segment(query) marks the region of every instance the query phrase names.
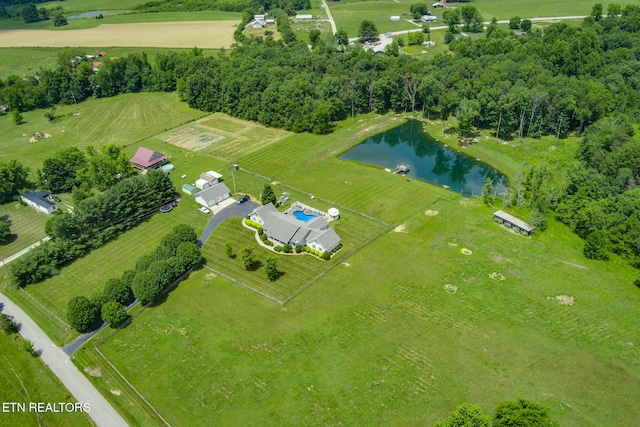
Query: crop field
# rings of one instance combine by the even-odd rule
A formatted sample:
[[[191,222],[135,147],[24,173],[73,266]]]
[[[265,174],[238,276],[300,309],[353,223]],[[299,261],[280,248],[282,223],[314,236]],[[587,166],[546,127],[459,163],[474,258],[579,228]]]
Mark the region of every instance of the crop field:
[[[30,402],[66,402],[75,403],[75,400],[49,369],[45,367],[42,361],[38,358],[31,357],[21,346],[21,340],[16,336],[7,336],[4,332],[0,332],[0,380],[2,384],[0,391],[0,401],[5,402],[16,402],[28,404]],[[27,412],[15,412],[9,413],[5,411],[0,416],[0,425],[25,427],[46,425],[72,427],[93,425],[85,414],[76,412],[62,414],[56,413],[39,413],[29,412],[27,407]]]
[[[205,21],[173,22],[173,17],[171,22],[116,23],[101,25],[95,28],[77,29],[72,29],[64,31],[51,31],[42,29],[24,30],[0,30],[0,47],[18,47],[22,46],[53,47],[67,47],[71,46],[98,47],[112,46],[141,47],[186,48],[196,46],[203,48],[229,48],[234,41],[232,35],[239,20],[217,21]]]
[[[44,226],[48,217],[44,214],[38,212],[34,209],[16,202],[0,205],[0,218],[10,224],[10,231],[12,235],[7,243],[0,245],[0,261],[39,241],[45,237]]]
[[[202,112],[192,109],[186,103],[178,102],[176,93],[146,93],[122,95],[112,98],[91,99],[78,105],[58,106],[56,114],[61,118],[51,123],[44,116],[45,111],[39,110],[22,113],[26,123],[18,126],[13,124],[10,115],[0,116],[0,135],[3,139],[0,143],[0,159],[17,158],[34,171],[41,166],[43,160],[51,156],[57,148],[73,145],[83,149],[90,145],[97,147],[110,143],[118,145],[130,145],[168,129],[175,127],[203,116]],[[45,132],[51,134],[52,138],[39,140],[35,143],[29,143],[30,137],[36,132]]]

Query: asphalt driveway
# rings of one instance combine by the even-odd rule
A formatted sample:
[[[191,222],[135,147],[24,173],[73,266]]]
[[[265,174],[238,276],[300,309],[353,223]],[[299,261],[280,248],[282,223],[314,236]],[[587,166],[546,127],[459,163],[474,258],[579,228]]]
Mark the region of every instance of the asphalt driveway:
[[[214,215],[207,225],[197,242],[198,247],[202,247],[212,233],[217,227],[220,224],[226,219],[234,217],[244,218],[248,215],[255,209],[260,206],[258,203],[252,201],[248,201],[239,205],[235,203],[231,204]]]

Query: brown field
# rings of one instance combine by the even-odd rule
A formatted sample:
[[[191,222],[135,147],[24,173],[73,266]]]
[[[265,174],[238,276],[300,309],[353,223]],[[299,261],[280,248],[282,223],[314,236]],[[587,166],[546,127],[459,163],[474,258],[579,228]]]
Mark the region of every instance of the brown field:
[[[204,21],[110,24],[101,25],[95,28],[64,31],[32,30],[0,30],[0,47],[146,47],[191,48],[195,46],[202,48],[229,48],[233,42],[233,32],[240,21],[234,20],[227,21]]]

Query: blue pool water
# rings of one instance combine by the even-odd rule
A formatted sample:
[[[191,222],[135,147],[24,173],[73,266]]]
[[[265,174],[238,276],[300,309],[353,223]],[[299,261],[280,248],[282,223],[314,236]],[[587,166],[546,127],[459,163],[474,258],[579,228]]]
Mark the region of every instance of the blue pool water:
[[[298,220],[305,222],[307,222],[316,217],[316,215],[307,214],[302,211],[298,210],[299,211],[294,211],[293,214]]]

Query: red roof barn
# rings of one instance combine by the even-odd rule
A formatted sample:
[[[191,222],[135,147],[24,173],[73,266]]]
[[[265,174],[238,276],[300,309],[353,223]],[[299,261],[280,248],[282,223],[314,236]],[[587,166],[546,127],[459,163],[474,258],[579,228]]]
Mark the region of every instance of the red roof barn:
[[[133,166],[139,169],[150,169],[158,167],[167,162],[167,156],[165,155],[143,147],[139,147],[134,156],[130,160]]]

